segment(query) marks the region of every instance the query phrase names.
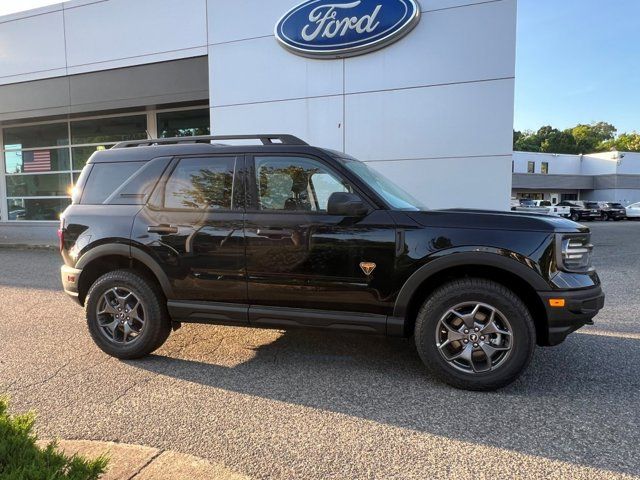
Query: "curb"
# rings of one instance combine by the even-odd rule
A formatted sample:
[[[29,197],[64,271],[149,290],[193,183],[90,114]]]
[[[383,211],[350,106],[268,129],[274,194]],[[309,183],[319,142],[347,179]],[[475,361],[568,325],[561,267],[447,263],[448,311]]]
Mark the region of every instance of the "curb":
[[[145,446],[111,442],[84,440],[57,440],[58,449],[70,456],[77,455],[92,459],[104,454],[110,459],[106,472],[100,480],[173,480],[177,479],[204,480],[216,479],[225,480],[251,480],[248,476],[238,473],[223,465],[212,463],[202,458],[169,450]],[[47,445],[50,441],[38,440],[39,445]]]
[[[0,250],[40,250],[57,251],[58,247],[54,245],[34,244],[26,244],[16,243],[12,244],[4,243],[0,243]]]

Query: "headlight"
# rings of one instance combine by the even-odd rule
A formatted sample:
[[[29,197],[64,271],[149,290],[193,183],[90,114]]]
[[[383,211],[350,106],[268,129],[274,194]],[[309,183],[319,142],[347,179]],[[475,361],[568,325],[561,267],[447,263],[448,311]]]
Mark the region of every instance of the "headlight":
[[[569,272],[585,272],[591,270],[591,263],[593,246],[590,242],[590,234],[559,234],[557,237],[556,247],[557,255],[557,261],[559,269]]]

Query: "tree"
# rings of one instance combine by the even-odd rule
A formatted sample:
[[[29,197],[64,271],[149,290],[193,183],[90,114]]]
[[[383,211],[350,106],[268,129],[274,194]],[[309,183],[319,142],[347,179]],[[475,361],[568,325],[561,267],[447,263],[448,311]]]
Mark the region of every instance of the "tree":
[[[606,151],[613,150],[633,152],[640,152],[640,133],[634,132],[630,133],[624,133],[618,136],[617,138],[601,142],[598,147],[599,151]]]
[[[520,132],[514,131],[514,151],[519,151],[540,152],[540,141],[535,133],[530,131]]]
[[[576,147],[577,153],[590,153],[598,150],[598,146],[602,143],[613,139],[617,130],[614,126],[605,122],[598,122],[590,125],[580,124],[575,127],[570,131],[574,139]]]
[[[624,133],[616,137],[617,130],[615,126],[606,122],[595,122],[591,124],[579,124],[574,127],[562,131],[549,125],[541,127],[537,132],[527,131],[514,131],[513,138],[513,147],[515,151],[575,154],[585,154],[616,149],[622,151],[629,151],[640,152],[640,136],[637,132],[629,133]]]
[[[547,153],[566,153],[564,154],[576,153],[576,148],[575,139],[569,131],[561,131],[550,126],[545,126],[538,129],[537,136],[540,140],[540,151]]]

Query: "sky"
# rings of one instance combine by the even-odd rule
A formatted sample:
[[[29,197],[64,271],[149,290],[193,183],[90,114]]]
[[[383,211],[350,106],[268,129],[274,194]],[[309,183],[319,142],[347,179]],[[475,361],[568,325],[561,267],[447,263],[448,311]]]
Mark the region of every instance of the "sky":
[[[540,126],[549,125],[562,129],[581,123],[604,121],[614,124],[620,132],[640,131],[640,0],[518,0],[518,27],[517,40],[515,114],[514,126],[515,130],[537,130]],[[0,0],[0,15],[60,2],[48,0]]]
[[[606,121],[616,126],[619,132],[640,131],[640,0],[518,0],[518,24],[516,66],[515,130],[537,129],[545,124],[562,129],[581,123]]]

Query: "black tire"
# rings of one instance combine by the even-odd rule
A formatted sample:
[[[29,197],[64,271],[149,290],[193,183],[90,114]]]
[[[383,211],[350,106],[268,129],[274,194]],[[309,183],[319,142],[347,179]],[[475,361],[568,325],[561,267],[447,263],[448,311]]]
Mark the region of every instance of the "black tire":
[[[89,290],[85,304],[85,311],[89,331],[94,341],[100,349],[109,355],[121,359],[135,359],[143,357],[158,349],[167,339],[171,331],[171,322],[166,307],[163,295],[155,284],[136,272],[128,270],[116,270],[103,275],[96,280]],[[133,293],[141,301],[145,318],[144,326],[135,340],[128,343],[120,343],[110,338],[107,330],[100,326],[100,320],[98,314],[98,307],[105,293],[115,288],[123,288]]]
[[[528,309],[517,295],[503,285],[489,280],[476,278],[468,278],[447,283],[433,292],[425,302],[417,315],[415,329],[415,340],[418,353],[429,371],[440,380],[456,388],[480,391],[496,390],[510,384],[520,376],[530,362],[535,348],[536,338],[534,322]],[[440,326],[440,321],[454,306],[467,303],[476,302],[492,306],[507,319],[512,333],[509,353],[496,368],[480,373],[461,371],[445,359],[438,346],[436,329]]]
[[[576,213],[574,213],[570,215],[571,220],[575,222],[578,222],[580,219],[580,215]]]

